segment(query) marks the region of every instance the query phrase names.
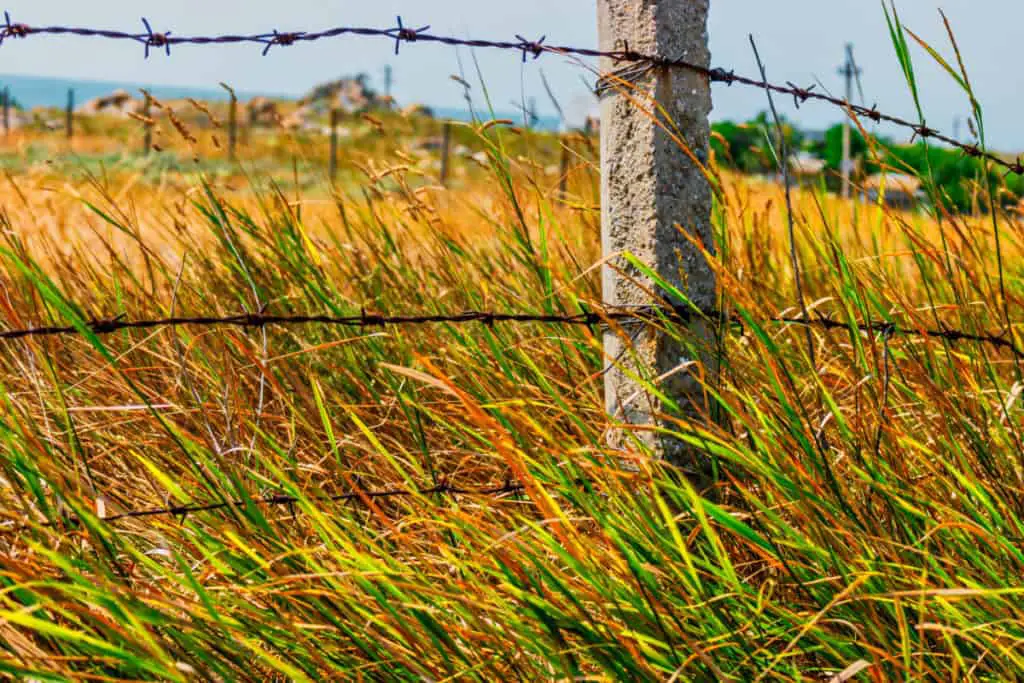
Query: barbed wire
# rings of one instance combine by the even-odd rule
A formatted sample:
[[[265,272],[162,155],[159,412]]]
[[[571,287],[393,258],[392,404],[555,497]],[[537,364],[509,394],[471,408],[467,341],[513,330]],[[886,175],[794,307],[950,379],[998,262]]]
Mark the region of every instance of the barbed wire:
[[[430,488],[418,489],[397,489],[356,491],[327,496],[320,496],[303,499],[287,495],[276,495],[240,500],[131,510],[107,516],[98,510],[97,518],[108,525],[127,520],[157,517],[174,517],[183,523],[189,515],[227,509],[244,509],[251,504],[272,507],[288,506],[294,520],[296,516],[296,506],[304,500],[314,503],[370,502],[375,500],[406,497],[435,495],[477,497],[497,497],[526,493],[526,486],[512,481],[507,481],[500,486],[485,488],[462,488],[443,482]],[[21,524],[5,527],[0,525],[0,536],[8,536],[23,533],[34,528],[56,528],[73,529],[82,525],[81,518],[66,515],[60,522],[49,520],[34,524]]]
[[[362,328],[411,325],[481,323],[489,326],[498,323],[541,323],[595,326],[606,320],[639,318],[641,314],[627,311],[608,312],[604,315],[589,311],[574,315],[511,313],[488,311],[468,311],[452,314],[384,315],[362,311],[359,315],[345,316],[315,315],[275,315],[263,313],[247,313],[225,316],[172,317],[156,319],[126,320],[124,316],[85,322],[84,328],[97,335],[108,334],[123,330],[186,326],[233,326],[247,328],[257,328],[272,325],[298,325],[319,324]],[[37,327],[0,331],[0,340],[13,340],[28,337],[79,335],[84,327],[68,326],[41,326]]]
[[[745,321],[739,316],[682,307],[672,308],[646,306],[628,310],[585,311],[575,315],[508,313],[489,311],[466,311],[458,314],[384,315],[362,312],[357,316],[348,316],[244,314],[218,317],[208,316],[134,320],[126,320],[122,317],[87,322],[80,326],[48,326],[0,331],[0,340],[12,340],[36,337],[79,335],[85,330],[98,335],[110,334],[123,330],[160,328],[186,325],[213,326],[264,327],[270,325],[322,324],[355,327],[378,327],[442,323],[455,324],[537,323],[581,325],[593,328],[613,321],[648,323],[663,321],[687,322],[697,318],[724,319],[743,327]],[[268,506],[288,506],[295,518],[295,506],[304,500],[315,502],[370,502],[377,499],[436,495],[497,497],[527,492],[525,485],[510,480],[499,486],[474,489],[457,487],[445,482],[429,488],[358,491],[306,499],[285,495],[274,495],[251,499],[131,510],[111,515],[97,514],[100,521],[111,524],[126,520],[163,516],[179,518],[182,522],[191,514],[234,508],[244,509],[249,504]],[[1024,353],[1006,332],[999,334],[979,334],[948,327],[937,329],[914,329],[886,322],[852,323],[820,315],[811,319],[781,316],[764,319],[756,322],[819,327],[829,331],[850,330],[881,335],[886,344],[897,335],[910,337],[943,339],[952,342],[965,341],[988,344],[1011,352],[1019,358],[1024,358]],[[62,527],[66,530],[81,527],[81,519],[66,515],[60,522],[51,521],[0,528],[0,536],[16,535],[33,529]]]
[[[816,85],[801,87],[791,82],[782,85],[738,74],[735,70],[699,65],[680,58],[667,58],[649,55],[632,50],[624,43],[621,50],[604,50],[546,43],[546,35],[534,41],[516,33],[515,40],[492,40],[465,38],[429,33],[430,25],[410,29],[398,16],[396,26],[387,28],[341,26],[318,31],[280,31],[275,29],[268,33],[201,36],[174,35],[172,31],[154,31],[147,18],[142,18],[144,31],[136,32],[56,25],[36,26],[12,21],[9,14],[4,12],[5,24],[0,27],[0,45],[9,38],[21,39],[38,35],[72,36],[129,41],[143,45],[145,58],[149,58],[151,49],[163,50],[169,57],[173,45],[189,44],[199,45],[255,44],[261,47],[265,56],[273,46],[288,47],[296,44],[346,36],[385,38],[394,41],[395,55],[399,54],[403,43],[435,43],[450,46],[509,50],[521,53],[524,62],[548,54],[610,59],[615,63],[641,64],[651,68],[679,68],[702,75],[712,83],[739,84],[765,90],[792,98],[796,107],[811,100],[827,103],[845,110],[851,115],[865,118],[877,123],[884,122],[913,131],[913,139],[934,139],[958,149],[967,156],[989,161],[1016,175],[1024,175],[1024,159],[1018,156],[1013,162],[985,150],[978,143],[964,143],[922,122],[917,122],[879,111],[876,105],[869,108],[816,90]]]
[[[317,324],[358,328],[478,323],[491,326],[501,323],[530,323],[576,325],[595,329],[611,322],[650,324],[662,322],[688,323],[696,319],[721,320],[743,327],[743,317],[714,310],[701,310],[690,307],[641,306],[633,308],[605,308],[601,310],[585,310],[577,314],[542,314],[471,310],[452,314],[386,315],[361,311],[359,315],[343,316],[317,315],[277,315],[262,313],[247,313],[225,316],[204,316],[127,320],[124,316],[84,322],[79,326],[43,326],[0,331],[0,342],[27,338],[78,335],[85,331],[98,335],[106,335],[120,331],[176,327],[180,326],[262,328],[273,325],[304,325]],[[1009,329],[999,333],[974,333],[943,325],[939,328],[914,328],[887,322],[852,323],[819,313],[810,318],[780,316],[757,319],[757,323],[811,326],[831,331],[851,330],[882,335],[940,339],[952,342],[975,342],[1010,351],[1019,358],[1024,358],[1024,351],[1015,344]]]

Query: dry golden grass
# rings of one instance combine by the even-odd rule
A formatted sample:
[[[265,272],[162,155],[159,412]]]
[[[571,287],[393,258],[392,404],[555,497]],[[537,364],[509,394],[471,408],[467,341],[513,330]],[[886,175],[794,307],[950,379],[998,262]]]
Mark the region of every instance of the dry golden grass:
[[[700,492],[640,449],[609,453],[601,388],[602,346],[585,327],[507,326],[181,328],[5,342],[0,350],[0,520],[15,531],[0,537],[0,668],[11,676],[183,680],[497,680],[826,679],[850,666],[865,666],[875,678],[1006,678],[1024,666],[1016,645],[1024,631],[1017,578],[1021,570],[1020,371],[1011,354],[971,343],[859,333],[854,322],[891,320],[910,330],[948,324],[974,331],[999,330],[1006,312],[1021,320],[1021,227],[1012,216],[997,216],[1008,298],[1003,309],[991,217],[927,217],[800,191],[794,210],[807,304],[852,324],[846,331],[813,331],[814,365],[802,329],[757,322],[797,308],[781,187],[722,173],[716,218],[722,305],[751,318],[727,334],[721,381],[713,390],[722,424],[678,424],[679,436],[703,448],[716,465],[716,491]],[[451,189],[441,188],[429,164],[416,169],[416,127],[348,150],[345,172],[333,188],[322,178],[322,140],[255,147],[236,170],[200,177],[123,161],[100,173],[83,161],[76,176],[60,163],[12,170],[0,184],[4,213],[0,315],[8,327],[126,315],[132,319],[178,314],[428,312],[480,309],[572,313],[599,301],[599,221],[593,156],[581,155],[566,198],[557,197],[557,147],[552,138],[491,128],[464,140],[489,153],[489,170],[465,159]],[[322,496],[399,488],[500,486],[508,480],[524,485],[523,496],[410,496],[332,504]],[[106,522],[98,518],[130,510],[225,500],[244,504],[207,512]],[[292,157],[314,181],[287,185]],[[293,495],[295,505],[260,506],[253,497]],[[264,153],[277,167],[247,173]]]

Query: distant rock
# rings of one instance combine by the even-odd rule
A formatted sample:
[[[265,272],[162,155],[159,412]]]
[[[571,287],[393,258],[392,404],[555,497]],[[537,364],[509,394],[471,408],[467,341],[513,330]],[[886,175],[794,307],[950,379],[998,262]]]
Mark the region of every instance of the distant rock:
[[[315,111],[320,113],[334,109],[349,113],[362,113],[374,110],[390,109],[393,103],[391,98],[379,95],[367,85],[365,76],[361,75],[354,78],[343,78],[318,85],[298,101],[301,106],[310,107]]]
[[[310,105],[303,105],[283,118],[280,123],[286,130],[301,130],[309,128],[312,123],[310,119],[316,114]]]
[[[126,91],[118,89],[108,95],[94,98],[86,102],[77,109],[78,113],[90,115],[101,114],[111,114],[126,115],[130,113],[137,113],[141,111],[144,105],[143,100],[134,98]]]
[[[276,102],[266,97],[258,96],[251,99],[248,103],[249,121],[251,125],[258,126],[276,126],[281,117],[278,106]]]
[[[406,117],[416,116],[420,116],[428,118],[434,118],[434,112],[430,107],[420,104],[415,104],[407,107],[402,110],[402,115]]]

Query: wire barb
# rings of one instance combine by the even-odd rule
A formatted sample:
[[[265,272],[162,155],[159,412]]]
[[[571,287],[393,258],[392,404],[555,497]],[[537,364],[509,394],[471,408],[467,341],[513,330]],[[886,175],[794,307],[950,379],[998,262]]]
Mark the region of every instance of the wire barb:
[[[792,89],[793,93],[794,106],[797,109],[811,97],[813,93],[813,91],[817,86],[813,84],[806,88],[801,88],[793,83],[788,81],[787,80],[787,85]]]
[[[295,45],[293,44],[307,34],[304,32],[279,32],[274,28],[272,35],[267,38],[265,47],[262,52],[262,56],[266,56],[272,46],[277,45],[285,47]]]
[[[541,38],[535,41],[530,41],[519,34],[514,35],[520,42],[520,47],[522,51],[522,62],[525,63],[531,54],[534,60],[538,59],[546,50],[544,43],[546,39],[546,35],[541,36]]]
[[[8,38],[26,38],[33,30],[26,24],[18,23],[12,23],[9,12],[5,11],[4,14],[5,23],[0,33],[0,46]]]
[[[94,334],[108,334],[116,331],[120,329],[119,324],[127,315],[122,313],[113,318],[101,319],[94,320],[88,323],[88,326]]]
[[[391,29],[390,33],[393,35],[395,42],[395,55],[400,54],[400,46],[402,42],[416,42],[419,38],[420,34],[430,29],[429,25],[416,29],[409,28],[404,26],[401,16],[397,16],[397,28]]]
[[[170,56],[170,39],[171,31],[161,33],[153,31],[150,24],[146,18],[143,16],[141,20],[147,32],[144,37],[144,58],[148,60],[150,53],[150,47],[158,48],[164,48],[167,56]]]
[[[708,71],[708,77],[711,82],[720,82],[730,86],[737,80],[737,77],[734,70],[726,70],[722,68],[714,68]]]

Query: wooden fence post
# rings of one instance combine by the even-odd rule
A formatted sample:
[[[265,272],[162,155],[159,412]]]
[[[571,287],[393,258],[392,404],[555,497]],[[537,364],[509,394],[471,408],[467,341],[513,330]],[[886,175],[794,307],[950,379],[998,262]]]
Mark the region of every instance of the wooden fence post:
[[[152,147],[152,134],[151,111],[151,99],[147,96],[144,103],[143,110],[143,114],[146,119],[144,123],[143,155],[148,156]]]
[[[562,137],[560,147],[561,153],[559,167],[559,195],[564,198],[567,192],[568,186],[568,179],[570,155],[570,149],[571,139],[568,137]]]
[[[73,137],[73,122],[74,100],[74,90],[69,87],[67,96],[66,115],[65,127],[66,129],[66,135],[70,143]]]
[[[683,303],[624,257],[627,252],[669,286],[685,294],[700,309],[710,311],[716,307],[716,281],[712,267],[688,237],[695,237],[712,253],[714,249],[711,221],[711,188],[701,170],[658,124],[664,117],[644,111],[629,99],[639,99],[653,113],[660,107],[675,125],[694,156],[703,162],[708,158],[711,98],[708,78],[690,71],[665,67],[640,70],[603,58],[600,70],[630,82],[635,89],[627,99],[616,81],[602,79],[601,136],[603,287],[604,304],[612,308],[656,305],[647,289],[674,305]],[[612,447],[621,448],[634,439],[646,445],[658,456],[704,475],[708,469],[695,450],[664,430],[679,431],[671,417],[697,419],[706,414],[706,395],[701,382],[717,376],[716,327],[697,318],[688,324],[687,344],[657,330],[655,325],[625,326],[624,331],[604,333],[605,354],[609,367],[605,377],[606,408],[624,427],[610,438]],[[709,0],[597,0],[600,46],[605,51],[627,49],[667,59],[684,59],[706,67],[710,61],[706,31]],[[662,398],[649,391],[634,376],[656,386]]]
[[[445,121],[443,125],[441,157],[440,180],[442,186],[447,186],[449,171],[450,157],[451,135],[452,125],[450,121]]]
[[[250,102],[246,104],[245,111],[245,118],[241,126],[241,145],[247,147],[251,144],[251,139],[254,116],[254,111]]]
[[[237,118],[238,101],[234,91],[230,91],[228,145],[229,160],[236,160],[237,136],[237,127],[238,123]]]
[[[330,135],[329,168],[329,177],[332,182],[336,179],[337,171],[338,141],[339,110],[333,107],[330,112]]]

